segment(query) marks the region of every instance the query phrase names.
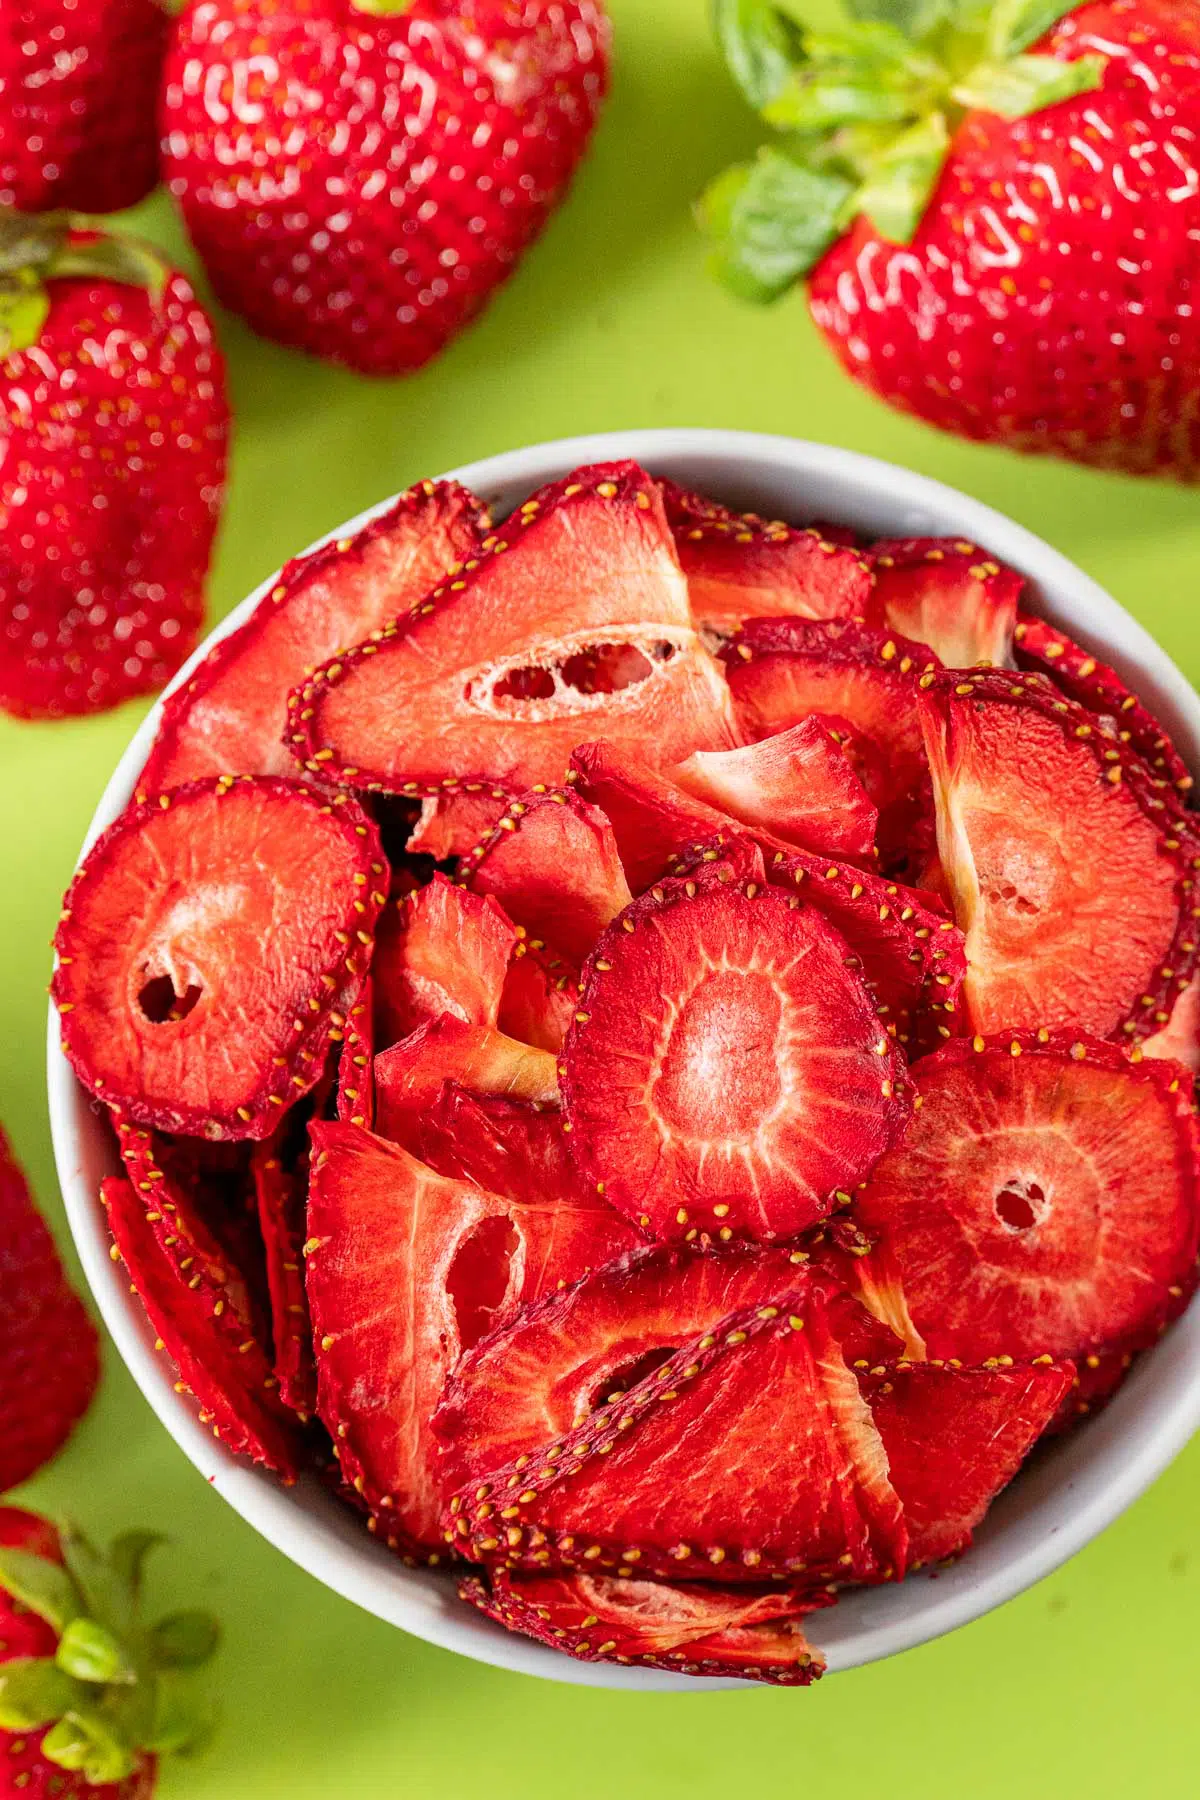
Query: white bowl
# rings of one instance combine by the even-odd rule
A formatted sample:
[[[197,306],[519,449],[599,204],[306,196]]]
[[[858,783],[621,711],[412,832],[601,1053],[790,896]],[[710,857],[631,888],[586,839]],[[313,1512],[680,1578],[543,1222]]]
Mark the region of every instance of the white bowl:
[[[736,432],[680,429],[615,433],[519,449],[452,472],[503,514],[541,485],[582,464],[631,456],[655,472],[765,515],[844,522],[874,536],[947,535],[970,537],[1026,575],[1034,608],[1119,669],[1163,721],[1192,768],[1200,768],[1200,700],[1160,647],[1116,602],[1064,557],[1009,519],[935,481],[848,451],[786,438]],[[347,1599],[419,1637],[499,1667],[599,1687],[675,1692],[724,1685],[634,1668],[580,1663],[503,1630],[457,1600],[450,1576],[406,1569],[365,1531],[357,1517],[310,1478],[290,1490],[231,1456],[198,1422],[193,1405],[174,1391],[172,1373],[119,1266],[113,1263],[97,1187],[117,1166],[109,1134],[63,1056],[53,1006],[49,1018],[48,1081],[53,1141],[68,1216],[93,1293],[120,1353],[162,1423],[208,1481],[271,1543]],[[1140,1363],[1111,1405],[1093,1421],[1047,1449],[998,1501],[965,1559],[936,1577],[916,1576],[894,1587],[860,1592],[818,1616],[810,1633],[837,1671],[896,1654],[974,1620],[1051,1572],[1105,1528],[1155,1480],[1200,1425],[1200,1307],[1193,1306]],[[161,701],[131,741],[96,810],[83,852],[128,803],[157,726]],[[172,684],[184,682],[212,643],[239,624],[277,580],[274,574],[215,630]],[[366,512],[327,536],[349,535],[373,515]]]

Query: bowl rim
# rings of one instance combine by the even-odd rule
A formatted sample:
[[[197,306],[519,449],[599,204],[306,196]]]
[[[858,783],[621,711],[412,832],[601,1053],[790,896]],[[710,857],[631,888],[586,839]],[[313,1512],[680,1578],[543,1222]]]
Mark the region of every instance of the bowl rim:
[[[191,1399],[175,1392],[173,1367],[154,1349],[153,1334],[111,1255],[95,1185],[108,1155],[89,1100],[63,1055],[53,1003],[48,1016],[47,1082],[53,1147],[68,1220],[93,1296],[121,1357],[162,1424],[209,1483],[272,1545],[347,1600],[433,1644],[507,1670],[599,1688],[696,1693],[751,1685],[579,1661],[494,1626],[457,1600],[445,1575],[407,1568],[364,1532],[350,1511],[307,1476],[291,1491],[227,1451],[199,1424]],[[1200,1309],[1192,1308],[1141,1361],[1108,1409],[1036,1462],[994,1508],[970,1556],[935,1579],[925,1576],[841,1600],[810,1635],[827,1651],[831,1672],[879,1660],[952,1631],[1002,1604],[1060,1566],[1123,1512],[1159,1476],[1200,1425]],[[687,465],[697,486],[710,465],[715,486],[755,492],[764,478],[839,487],[843,506],[867,527],[873,504],[944,521],[937,534],[970,537],[1025,574],[1042,611],[1130,676],[1173,734],[1191,765],[1200,767],[1200,698],[1161,647],[1113,598],[1065,556],[1007,517],[941,482],[860,453],[801,439],[733,430],[677,428],[607,432],[538,443],[484,458],[448,473],[487,499],[497,491],[521,496],[581,464],[631,457],[655,471]],[[237,628],[277,582],[276,570],[214,627],[168,685],[128,744],[97,803],[78,860],[130,799],[167,698],[185,683],[216,642]],[[357,530],[393,503],[393,495],[318,536],[300,555]]]

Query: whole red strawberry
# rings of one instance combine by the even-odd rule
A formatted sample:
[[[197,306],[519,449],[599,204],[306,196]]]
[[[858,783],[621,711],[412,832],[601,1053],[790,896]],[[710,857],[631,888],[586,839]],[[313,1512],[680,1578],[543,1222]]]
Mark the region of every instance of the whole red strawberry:
[[[98,1377],[98,1341],[92,1322],[67,1279],[50,1233],[34,1205],[24,1177],[0,1131],[0,1491],[11,1487],[33,1475],[61,1446],[90,1403]]]
[[[124,1532],[100,1553],[74,1528],[59,1529],[34,1513],[0,1507],[0,1800],[148,1800],[155,1791],[158,1757],[199,1743],[206,1730],[205,1710],[187,1672],[207,1663],[217,1644],[217,1625],[209,1614],[197,1611],[177,1612],[149,1625],[139,1617],[142,1567],[148,1551],[163,1540],[155,1532]]]
[[[203,613],[204,583],[223,490],[228,423],[222,364],[208,320],[185,279],[132,241],[73,232],[63,214],[34,218],[0,213],[0,707],[25,718],[92,712],[159,688],[193,648]]]
[[[85,212],[109,212],[133,205],[154,187],[158,178],[156,100],[167,29],[166,11],[154,0],[25,0],[5,0],[0,9],[0,204],[34,212],[62,206]]]
[[[416,369],[439,351],[481,308],[557,205],[588,142],[607,84],[608,27],[598,0],[274,0],[191,0],[178,21],[167,61],[162,116],[164,171],[219,297],[264,335],[373,375]]]
[[[838,34],[805,33],[765,0],[739,11],[723,0],[717,11],[732,68],[770,122],[798,136],[716,183],[703,203],[723,271],[741,291],[766,299],[807,273],[812,313],[849,373],[892,404],[965,436],[1120,469],[1196,479],[1200,465],[1200,9],[1181,0],[1102,0],[1072,10],[1057,0],[995,0],[981,11],[971,0],[903,0],[897,11],[910,30],[859,21]]]

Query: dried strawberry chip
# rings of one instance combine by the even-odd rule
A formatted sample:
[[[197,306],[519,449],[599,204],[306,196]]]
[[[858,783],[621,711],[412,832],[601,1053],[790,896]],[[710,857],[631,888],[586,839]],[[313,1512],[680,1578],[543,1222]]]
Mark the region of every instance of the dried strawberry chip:
[[[1008,1484],[1053,1417],[1074,1379],[1072,1364],[955,1369],[902,1363],[881,1376],[866,1375],[861,1382],[887,1455],[889,1477],[903,1505],[909,1536],[909,1569],[965,1550],[994,1497]]]
[[[805,1280],[817,1282],[851,1360],[865,1356],[864,1366],[896,1357],[901,1346],[891,1333],[875,1328],[851,1295],[842,1291],[837,1276],[814,1264],[807,1249],[766,1249],[755,1246],[715,1246],[703,1252],[688,1246],[659,1246],[633,1253],[518,1315],[511,1324],[484,1340],[458,1364],[433,1424],[442,1446],[441,1481],[446,1492],[466,1487],[500,1464],[528,1458],[602,1409],[619,1406],[628,1390],[682,1346],[740,1308],[769,1302],[776,1294]]]
[[[316,1409],[316,1381],[311,1329],[304,1279],[305,1196],[303,1179],[284,1167],[277,1143],[269,1142],[255,1147],[253,1170],[258,1221],[265,1248],[271,1310],[274,1372],[282,1401],[306,1421]]]
[[[847,967],[847,946],[813,906],[762,881],[735,882],[732,870],[719,864],[693,878],[663,882],[629,907],[601,939],[584,972],[580,1009],[564,1048],[562,1092],[574,1156],[619,1209],[662,1240],[724,1229],[763,1241],[794,1236],[830,1211],[836,1190],[854,1188],[903,1129],[908,1110],[902,1065],[862,980]]]
[[[525,936],[515,946],[503,988],[497,1025],[502,1034],[558,1055],[578,1006],[578,969],[539,940],[535,942]]]
[[[571,756],[571,778],[581,792],[605,814],[611,824],[630,889],[637,895],[669,871],[691,845],[737,836],[735,823],[715,806],[687,794],[668,773],[659,772],[646,760],[604,739],[578,746]]]
[[[662,760],[674,760],[698,745],[720,748],[733,742],[725,682],[691,624],[686,589],[656,486],[636,464],[622,463],[584,468],[528,500],[453,583],[443,583],[373,642],[353,649],[320,670],[292,694],[289,742],[307,768],[352,785],[411,793],[436,792],[447,775],[465,782],[488,778],[515,791],[558,779],[573,746],[599,729]],[[639,652],[646,664],[645,678],[607,698],[570,683],[571,664],[615,643]]]
[[[376,1127],[381,1135],[415,1150],[422,1120],[438,1096],[445,1081],[453,1081],[480,1093],[506,1095],[537,1103],[558,1104],[558,1066],[553,1054],[507,1037],[487,1027],[469,1025],[445,1013],[376,1057],[373,1068],[376,1103]]]
[[[420,814],[407,843],[408,853],[428,855],[440,862],[466,855],[479,844],[505,813],[511,798],[501,789],[473,784],[470,789],[454,786],[422,800]]]
[[[781,733],[732,751],[698,751],[669,770],[669,778],[691,795],[723,811],[735,820],[765,829],[787,842],[819,852],[863,858],[872,857],[878,814],[845,753],[821,721],[812,717]]]
[[[197,781],[155,801],[131,806],[92,848],[71,886],[55,942],[58,958],[53,985],[66,1053],[87,1088],[137,1121],[175,1132],[218,1138],[263,1138],[276,1127],[282,1108],[310,1090],[321,1074],[331,1030],[357,996],[364,977],[385,869],[375,829],[353,802],[334,807],[303,786],[274,778]]]
[[[828,541],[815,529],[796,529],[778,522],[765,523],[745,516],[694,518],[675,527],[676,546],[687,583],[693,618],[704,631],[732,634],[747,618],[793,616],[821,620],[865,617],[873,607],[873,582],[869,564],[859,551]]]
[[[1181,989],[1170,1011],[1169,1021],[1152,1036],[1144,1039],[1140,1046],[1143,1056],[1176,1061],[1182,1064],[1196,1077],[1200,1078],[1200,976],[1194,976],[1189,980],[1184,976],[1176,977],[1176,985]]]
[[[930,648],[947,668],[967,668],[977,664],[1013,667],[1013,636],[1024,579],[967,540],[927,538],[881,540],[869,552],[874,573],[876,597],[888,628]]]
[[[147,1216],[147,1207],[124,1178],[111,1178],[103,1182],[101,1192],[115,1246],[160,1343],[177,1368],[182,1382],[199,1403],[201,1421],[229,1448],[277,1471],[287,1482],[295,1479],[298,1465],[294,1423],[281,1408],[273,1385],[266,1386],[256,1359],[239,1356],[191,1287],[188,1275],[169,1260]]]
[[[932,1357],[979,1363],[990,1357],[1077,1357],[1115,1342],[1152,1341],[1161,1320],[1187,1285],[1200,1241],[1196,1124],[1186,1079],[1174,1065],[1146,1060],[1134,1063],[1116,1046],[1063,1034],[1006,1034],[994,1039],[959,1040],[917,1064],[911,1074],[922,1100],[903,1142],[881,1159],[855,1206],[865,1230],[884,1239],[897,1267],[911,1319]]]
[[[1147,1037],[1167,1023],[1177,994],[1196,969],[1193,851],[1184,819],[1169,791],[1157,789],[1135,754],[1100,732],[1084,709],[1059,696],[1045,676],[988,671],[930,676],[920,704],[935,787],[940,857],[967,947],[966,1011],[976,1031],[1064,1026],[1103,1037]]]
[[[308,1213],[307,1286],[316,1343],[320,1416],[334,1439],[342,1469],[401,1549],[440,1546],[430,1421],[446,1377],[460,1355],[521,1305],[561,1282],[571,1282],[609,1253],[612,1215],[602,1206],[578,1207],[562,1199],[521,1204],[439,1175],[398,1147],[351,1125],[316,1123],[311,1128],[313,1147]]]
[[[676,536],[688,525],[716,520],[732,521],[742,516],[757,524],[765,523],[754,514],[738,515],[720,502],[707,495],[681,485],[669,478],[659,477],[657,482],[662,498],[666,518]]]
[[[800,1285],[776,1294],[770,1304],[735,1311],[659,1366],[612,1405],[545,1449],[493,1470],[483,1482],[450,1499],[446,1537],[479,1561],[533,1572],[580,1567],[600,1572],[728,1581],[758,1581],[776,1575],[817,1588],[832,1580],[902,1574],[907,1538],[898,1498],[887,1479],[884,1451],[855,1378],[831,1334],[820,1295]]]
[[[514,921],[577,962],[587,955],[603,930],[631,899],[612,829],[604,814],[571,791],[550,790],[520,796],[464,862],[462,876],[473,892],[492,896]]]
[[[294,765],[284,743],[288,693],[312,668],[390,623],[478,548],[488,521],[478,501],[455,483],[419,483],[351,539],[334,540],[285,566],[277,583],[242,626],[215,646],[186,684],[169,698],[139,788],[150,794],[216,774],[295,774]]]
[[[538,1108],[527,1102],[474,1092],[448,1081],[420,1125],[419,1142],[422,1160],[447,1177],[467,1181],[503,1197],[526,1201],[532,1196],[545,1203],[560,1198],[574,1204],[600,1204],[592,1187],[584,1181],[569,1154],[558,1111]],[[619,1245],[614,1255],[636,1246],[642,1238],[614,1213],[614,1227],[619,1227]]]
[[[1046,673],[1063,693],[1093,714],[1102,729],[1132,749],[1146,763],[1153,775],[1175,788],[1180,795],[1189,795],[1194,780],[1166,731],[1116,673],[1058,630],[1039,619],[1022,615],[1015,629],[1016,659],[1019,667]]]
[[[804,1637],[799,1621],[814,1610],[814,1598],[786,1588],[762,1589],[629,1579],[587,1572],[513,1577],[500,1568],[487,1577],[468,1575],[459,1581],[459,1596],[503,1625],[585,1662],[631,1663],[699,1676],[740,1676],[781,1685],[808,1685],[824,1672],[825,1663]]]
[[[373,978],[368,976],[359,997],[347,1011],[338,1069],[336,1117],[371,1129],[374,1123],[374,1077],[373,1072],[375,1003]]]
[[[468,893],[437,872],[428,885],[413,893],[396,896],[382,914],[373,964],[376,1042],[383,1050],[445,1012],[473,1025],[495,1027],[510,956],[518,938],[513,924],[497,901]]]

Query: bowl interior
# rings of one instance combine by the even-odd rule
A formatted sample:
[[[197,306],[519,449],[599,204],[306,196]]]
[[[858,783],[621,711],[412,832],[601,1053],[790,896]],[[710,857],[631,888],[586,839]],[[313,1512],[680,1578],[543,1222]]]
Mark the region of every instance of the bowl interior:
[[[536,488],[583,463],[633,457],[655,473],[712,494],[733,506],[802,523],[819,518],[852,525],[870,536],[954,535],[972,538],[1028,577],[1027,604],[1117,668],[1163,721],[1192,768],[1200,767],[1200,700],[1147,632],[1076,566],[1004,516],[938,483],[854,453],[787,439],[731,431],[622,432],[547,444],[508,453],[452,472],[504,516]],[[458,1601],[449,1576],[405,1567],[364,1531],[360,1521],[311,1478],[290,1490],[231,1456],[199,1423],[189,1401],[174,1391],[171,1367],[153,1348],[153,1333],[109,1253],[98,1183],[118,1166],[109,1133],[60,1052],[56,1014],[50,1008],[48,1080],[53,1141],[68,1215],[89,1283],[119,1351],[163,1424],[211,1484],[272,1543],[343,1596],[421,1638],[501,1667],[592,1686],[695,1692],[696,1681],[657,1672],[580,1663],[504,1631]],[[968,1556],[948,1570],[850,1596],[816,1618],[809,1635],[825,1652],[831,1670],[850,1668],[922,1643],[998,1605],[1058,1566],[1115,1518],[1158,1475],[1200,1424],[1200,1310],[1193,1306],[1140,1363],[1104,1414],[1041,1451],[993,1507]],[[161,701],[134,737],[99,804],[81,855],[127,804],[157,726]],[[212,644],[244,619],[274,582],[274,574],[215,630],[171,686],[180,685]],[[369,512],[325,535],[345,536],[371,516]]]

